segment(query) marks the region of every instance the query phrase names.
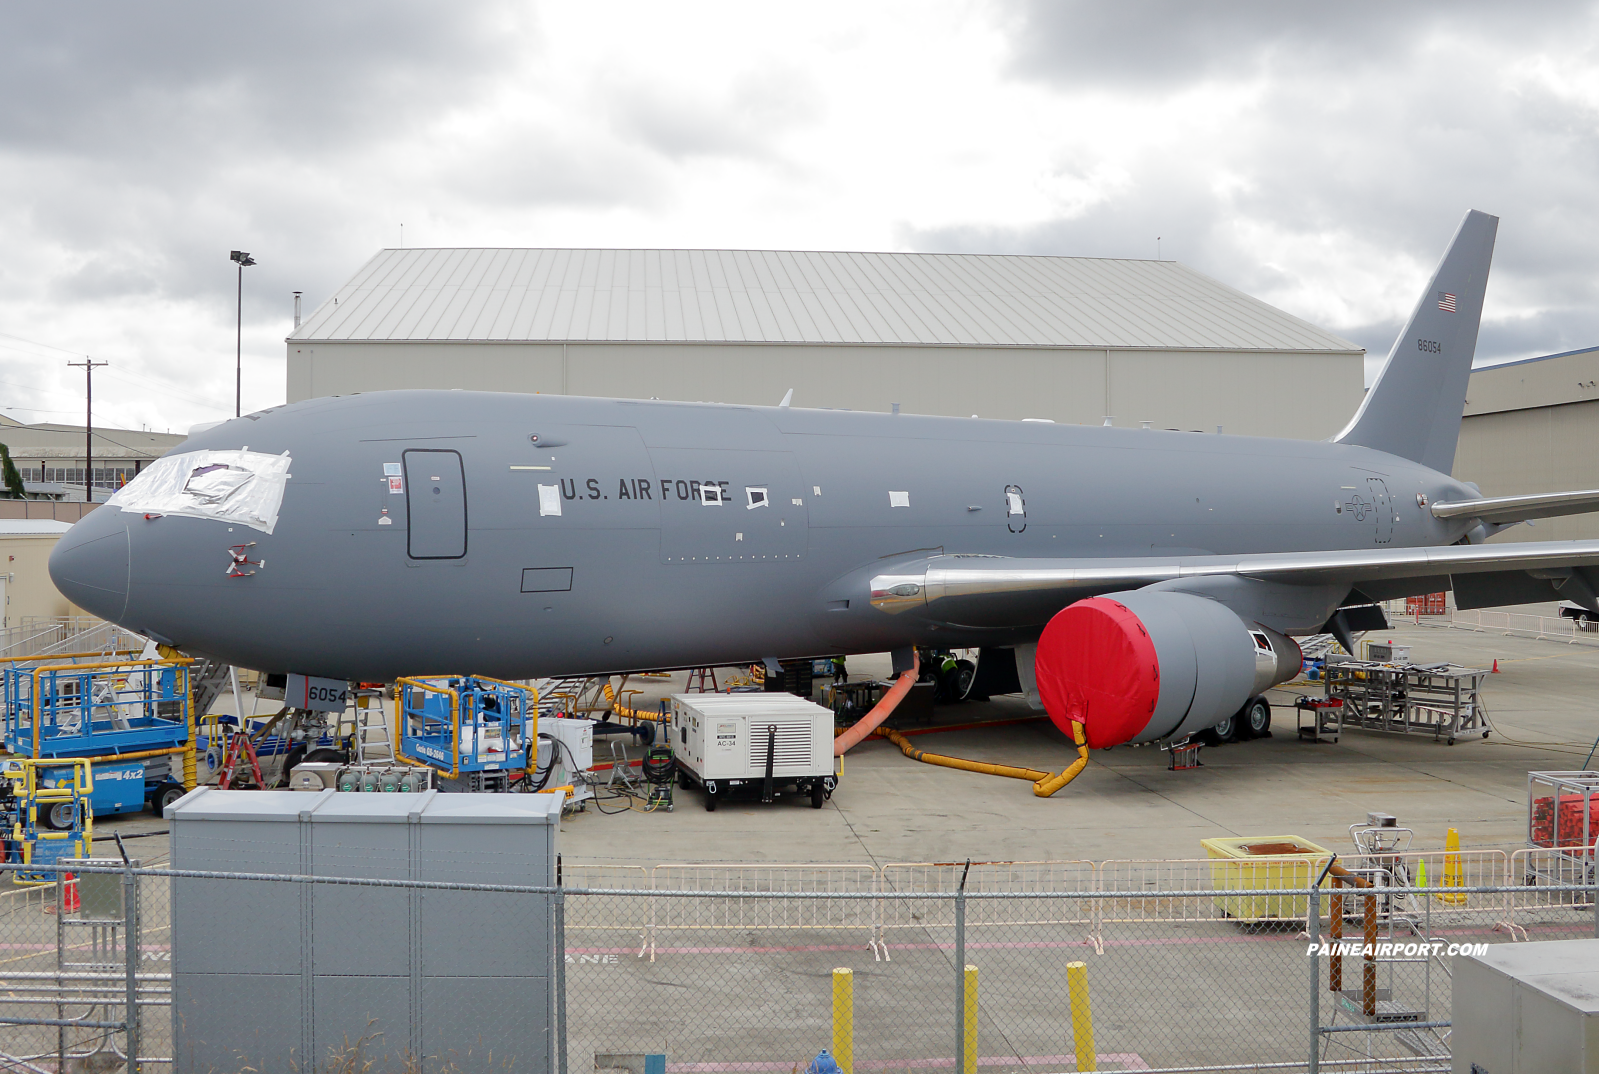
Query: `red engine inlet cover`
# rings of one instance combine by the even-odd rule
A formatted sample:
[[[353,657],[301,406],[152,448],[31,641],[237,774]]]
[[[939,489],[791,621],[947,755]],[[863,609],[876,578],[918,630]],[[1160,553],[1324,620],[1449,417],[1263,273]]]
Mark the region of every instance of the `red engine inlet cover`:
[[[1082,723],[1087,744],[1093,748],[1106,748],[1129,741],[1147,726],[1160,696],[1160,671],[1155,645],[1140,619],[1129,608],[1111,599],[1098,597],[1080,600],[1056,614],[1044,630],[1036,649],[1035,678],[1041,699],[1051,720],[1070,736],[1072,722]]]

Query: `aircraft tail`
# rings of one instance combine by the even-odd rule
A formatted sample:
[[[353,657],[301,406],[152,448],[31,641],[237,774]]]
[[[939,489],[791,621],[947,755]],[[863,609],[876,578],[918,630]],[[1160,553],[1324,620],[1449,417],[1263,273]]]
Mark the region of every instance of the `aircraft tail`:
[[[1499,218],[1473,210],[1468,211],[1423,295],[1352,421],[1333,441],[1372,448],[1410,459],[1446,474],[1452,470]]]

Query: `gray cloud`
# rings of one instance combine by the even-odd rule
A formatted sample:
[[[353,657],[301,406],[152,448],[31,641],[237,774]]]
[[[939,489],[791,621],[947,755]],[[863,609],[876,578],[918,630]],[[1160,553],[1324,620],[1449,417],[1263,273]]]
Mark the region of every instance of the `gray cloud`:
[[[793,13],[673,13],[705,48],[695,69],[632,68],[586,40],[578,63],[528,0],[291,2],[263,5],[86,0],[70,5],[0,6],[0,329],[113,357],[130,379],[106,400],[158,425],[166,412],[198,421],[231,396],[235,274],[226,251],[249,248],[261,262],[245,276],[246,407],[277,401],[292,289],[316,305],[405,223],[410,244],[582,243],[586,229],[631,243],[728,244],[752,228],[763,243],[807,247],[835,217],[854,222],[825,232],[828,245],[879,247],[890,222],[864,218],[857,204],[894,204],[895,191],[937,186],[951,146],[977,161],[990,152],[983,122],[954,121],[896,161],[862,161],[859,116],[891,135],[925,117],[929,93],[899,65],[913,36],[817,10],[802,27]],[[1573,88],[1528,74],[1528,61],[1553,55],[1573,70],[1599,68],[1593,5],[1565,3],[1527,11],[1480,0],[1453,4],[1096,4],[1041,1],[942,13],[947,26],[979,27],[985,11],[1006,35],[1000,88],[1027,90],[1054,156],[1037,180],[1095,195],[1020,226],[975,185],[955,185],[938,222],[893,231],[902,248],[1150,256],[1160,234],[1164,253],[1384,353],[1423,275],[1467,207],[1503,216],[1480,355],[1509,358],[1599,342],[1599,197],[1599,117]],[[1104,108],[1158,110],[1216,90],[1230,103],[1224,128],[1112,153],[1071,124]],[[0,397],[43,410],[78,389],[46,359],[0,349],[0,380],[43,388]],[[621,9],[588,22],[638,50],[643,20]],[[722,217],[698,184],[732,176],[745,203]],[[830,56],[878,66],[845,99]],[[787,47],[831,17],[830,44]],[[972,77],[992,91],[991,58]],[[553,220],[566,228],[558,240],[538,230]]]
[[[1031,0],[1008,9],[1015,73],[1065,87],[1149,94],[1167,93],[1203,79],[1231,81],[1270,72],[1287,78],[1313,71],[1353,72],[1393,66],[1436,37],[1477,36],[1511,47],[1537,42],[1584,13],[1589,5],[1573,0],[1542,4],[1535,17],[1526,9],[1489,0],[1461,0],[1451,3],[1393,3],[1382,0],[1351,0],[1338,4],[1283,3],[1278,0],[1234,0],[1215,4],[1138,0],[1109,4],[1085,0]]]
[[[1401,315],[1372,317],[1359,303],[1346,318],[1328,314],[1339,286],[1313,251],[1342,251],[1341,276],[1352,285],[1393,266],[1355,260],[1355,251],[1430,268],[1464,210],[1475,207],[1502,217],[1479,360],[1549,353],[1599,342],[1599,254],[1590,239],[1599,229],[1599,118],[1589,105],[1557,96],[1531,78],[1506,82],[1511,65],[1548,53],[1580,58],[1598,22],[1593,4],[1569,4],[1530,19],[1526,10],[1487,3],[1455,5],[1103,4],[1040,2],[1011,10],[1012,74],[1092,101],[1108,92],[1168,99],[1204,87],[1258,87],[1254,102],[1239,112],[1219,147],[1182,143],[1144,153],[1125,188],[1085,209],[1026,227],[950,226],[900,229],[910,248],[1151,257],[1160,234],[1164,253],[1342,334],[1376,354],[1387,354]],[[1278,257],[1263,260],[1258,240],[1243,235],[1264,229],[1282,238]],[[1394,294],[1387,305],[1408,309],[1413,293]],[[1219,188],[1213,169],[1219,164],[1236,180]],[[1322,301],[1306,305],[1306,289],[1320,290]]]

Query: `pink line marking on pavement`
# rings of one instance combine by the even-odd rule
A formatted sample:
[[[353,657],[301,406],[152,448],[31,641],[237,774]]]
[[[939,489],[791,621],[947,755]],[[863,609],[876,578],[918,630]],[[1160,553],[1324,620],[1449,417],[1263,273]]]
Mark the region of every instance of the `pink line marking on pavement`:
[[[775,1061],[752,1061],[748,1062],[712,1062],[667,1064],[668,1074],[734,1074],[742,1072],[778,1071],[792,1068],[793,1064]],[[983,1067],[1028,1066],[1057,1066],[1070,1065],[1068,1069],[1075,1070],[1075,1057],[1068,1055],[1047,1056],[996,1056],[978,1057],[977,1064]],[[951,1057],[906,1060],[856,1060],[855,1069],[865,1070],[954,1068],[955,1060]],[[1102,1053],[1097,1056],[1098,1063],[1113,1063],[1125,1071],[1142,1071],[1151,1069],[1138,1053]]]

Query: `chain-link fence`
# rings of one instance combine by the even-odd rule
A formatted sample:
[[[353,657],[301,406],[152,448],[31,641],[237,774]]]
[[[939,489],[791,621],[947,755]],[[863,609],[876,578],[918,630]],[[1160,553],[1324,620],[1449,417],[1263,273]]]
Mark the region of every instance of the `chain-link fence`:
[[[143,1069],[234,1071],[275,1069],[263,1056],[288,1054],[294,1071],[472,1071],[795,1074],[825,1047],[846,1073],[954,1069],[960,1074],[1055,1074],[1075,1070],[1369,1070],[1435,1072],[1450,1068],[1451,957],[1460,946],[1599,936],[1591,851],[1388,855],[1290,884],[1276,872],[1260,887],[1223,861],[770,865],[566,866],[562,888],[216,873],[86,863],[67,880],[0,893],[0,1071],[122,1070],[131,1048]]]

